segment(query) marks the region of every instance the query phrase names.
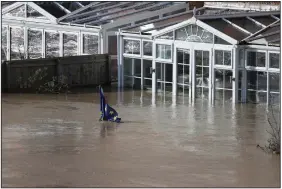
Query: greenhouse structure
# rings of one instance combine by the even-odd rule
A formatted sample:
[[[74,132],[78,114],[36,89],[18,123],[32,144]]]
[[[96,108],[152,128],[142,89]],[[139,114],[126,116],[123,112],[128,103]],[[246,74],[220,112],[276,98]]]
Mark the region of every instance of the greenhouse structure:
[[[169,95],[173,98],[177,96],[184,96],[192,102],[197,99],[204,98],[211,102],[228,100],[234,103],[243,102],[267,103],[268,104],[280,102],[280,24],[280,11],[254,11],[198,8],[187,12],[173,18],[163,18],[156,21],[149,21],[145,24],[140,24],[136,26],[124,27],[117,32],[118,40],[118,83],[120,87],[132,87],[147,90],[151,90],[153,95]]]
[[[112,1],[90,2],[85,1],[79,2],[43,2],[38,1],[34,2],[2,2],[2,60],[34,59],[41,58],[55,57],[109,53],[111,55],[113,66],[117,64],[117,37],[115,33],[122,27],[132,26],[152,20],[179,14],[188,11],[193,6],[203,6],[203,3],[198,4],[185,2],[119,2]]]

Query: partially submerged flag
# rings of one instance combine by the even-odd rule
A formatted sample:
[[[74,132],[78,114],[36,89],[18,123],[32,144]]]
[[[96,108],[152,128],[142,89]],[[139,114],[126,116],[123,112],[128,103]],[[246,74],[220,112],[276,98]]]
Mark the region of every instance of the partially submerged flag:
[[[118,114],[115,109],[109,106],[106,102],[105,96],[104,95],[103,90],[101,86],[99,86],[100,100],[100,110],[101,116],[100,121],[102,120],[116,122],[120,122],[121,118],[118,118]]]

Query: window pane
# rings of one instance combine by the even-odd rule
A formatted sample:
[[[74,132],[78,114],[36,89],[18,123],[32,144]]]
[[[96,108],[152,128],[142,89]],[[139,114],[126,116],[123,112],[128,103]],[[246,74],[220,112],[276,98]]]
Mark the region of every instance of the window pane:
[[[138,54],[139,56],[140,52],[140,41],[132,40],[124,40],[124,53],[129,54]]]
[[[27,6],[27,16],[28,18],[32,18],[41,19],[48,20],[48,18],[47,18],[37,11],[31,7],[29,6]]]
[[[152,56],[152,42],[150,42],[144,41],[143,44],[143,55],[148,56]]]
[[[190,63],[190,51],[189,50],[187,51],[188,50],[184,51],[184,64],[189,65]]]
[[[248,89],[259,90],[266,91],[267,89],[267,72],[250,71],[247,71],[247,77]]]
[[[45,33],[46,43],[45,41],[46,47],[46,58],[51,57],[59,57],[60,55],[59,49],[60,50],[59,46],[60,40],[60,36],[58,32],[47,32]]]
[[[232,89],[232,71],[228,70],[224,70],[224,88],[227,89]]]
[[[183,54],[184,54],[183,51],[184,50],[177,50],[177,63],[184,63]]]
[[[256,52],[247,52],[247,66],[254,66],[255,68],[256,64]]]
[[[144,69],[143,73],[145,78],[152,78],[152,75],[150,71],[151,71],[152,65],[152,61],[150,60],[143,60],[143,71]]]
[[[207,51],[203,51],[203,66],[209,66],[209,52]]]
[[[83,34],[83,54],[98,54],[98,36],[95,35]]]
[[[11,28],[11,48],[10,52],[11,60],[20,60],[24,59],[24,30],[21,28]]]
[[[280,65],[279,61],[280,63],[279,59],[280,61],[280,54],[276,53],[269,53],[269,58],[270,56],[269,63],[269,67],[272,68],[279,68],[279,63]]]
[[[231,66],[231,51],[224,51],[224,65],[229,66]]]
[[[131,76],[132,76],[132,59],[128,58],[124,58],[124,63],[123,67],[124,71],[124,75]]]
[[[171,46],[167,45],[165,45],[165,55],[164,59],[171,59]]]
[[[1,41],[2,45],[1,52],[1,57],[2,61],[5,60],[7,60],[7,27],[3,27],[2,25],[2,30],[1,34],[2,32]]]
[[[5,16],[10,16],[21,17],[25,17],[25,7],[26,6],[22,5],[21,6],[17,8],[12,10],[5,14]]]
[[[168,82],[172,82],[173,74],[173,65],[171,64],[164,64],[165,68],[165,79],[166,77],[165,81]]]
[[[202,51],[195,50],[195,59],[196,65],[201,65],[202,67]]]
[[[156,47],[156,57],[162,59],[171,59],[171,46],[169,45],[157,44]]]
[[[219,50],[215,50],[215,65],[223,65],[223,51]]]
[[[223,81],[224,83],[224,70],[215,69],[215,87],[216,89],[220,88],[224,88]]]
[[[265,59],[266,61],[265,57],[265,53],[259,52],[257,52],[257,67],[265,67]]]
[[[134,61],[134,76],[141,77],[141,60],[139,59],[133,59]]]
[[[77,35],[75,34],[63,34],[63,56],[76,56],[77,54]]]
[[[280,74],[278,73],[269,73],[269,88],[270,92],[279,92],[279,88]]]
[[[34,30],[28,30],[28,58],[30,59],[34,59],[41,58],[42,56],[42,31]]]
[[[108,50],[109,54],[113,55],[117,55],[117,36],[108,36]],[[98,52],[98,35],[97,38],[97,51],[96,55]]]

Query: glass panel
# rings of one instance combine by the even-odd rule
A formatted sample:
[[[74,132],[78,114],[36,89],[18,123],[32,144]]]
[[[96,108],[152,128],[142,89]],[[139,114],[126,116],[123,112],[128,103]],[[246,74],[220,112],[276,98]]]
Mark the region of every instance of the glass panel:
[[[48,20],[48,18],[47,18],[37,11],[31,7],[29,6],[27,6],[27,16],[28,18],[32,18],[41,19]]]
[[[134,79],[133,77],[124,76],[124,86],[127,87],[133,87],[133,82],[134,82],[133,78]]]
[[[5,16],[10,16],[21,17],[25,17],[25,7],[26,6],[22,5],[21,6],[17,8],[12,10],[5,14]]]
[[[248,52],[247,55],[247,66],[260,67],[265,67],[265,53],[263,52]]]
[[[173,65],[171,64],[164,64],[165,68],[165,81],[168,82],[172,82],[173,76]]]
[[[132,40],[126,40],[125,38],[124,43],[124,53],[129,54],[138,54],[139,56],[140,52],[140,41]]]
[[[189,51],[184,51],[184,64],[185,64],[189,65],[190,63],[190,55]]]
[[[209,52],[207,51],[203,51],[203,66],[209,66]]]
[[[257,65],[255,66],[260,67],[265,67],[265,62],[266,58],[265,55],[266,57],[265,53],[261,52],[257,52]]]
[[[171,59],[171,46],[169,45],[157,44],[156,47],[156,57],[162,59]]]
[[[260,16],[256,17],[250,17],[257,21],[267,26],[268,25],[269,25],[277,20],[275,19],[270,16]]]
[[[214,36],[214,43],[217,44],[230,45],[232,44],[228,42],[219,37],[218,38],[215,34]]]
[[[133,59],[134,63],[134,76],[139,77],[141,77],[141,60],[139,59]]]
[[[231,51],[215,50],[215,65],[222,65],[231,66]]]
[[[46,43],[45,41],[46,47],[46,58],[53,57],[58,57],[60,56],[60,52],[59,52],[60,50],[59,46],[60,40],[60,36],[58,32],[47,32],[45,33]]]
[[[184,63],[184,54],[182,50],[177,50],[177,63]]]
[[[173,40],[173,32],[168,32],[170,33],[167,33],[163,35],[156,37],[159,39],[164,39]]]
[[[63,37],[63,56],[76,56],[77,54],[78,47],[77,44],[77,35],[75,34],[65,34],[64,32]]]
[[[1,52],[1,57],[2,61],[5,60],[7,60],[7,27],[3,27],[2,25],[2,30],[1,34],[2,32],[1,38],[2,36],[1,41],[2,45]]]
[[[42,56],[42,31],[34,30],[28,30],[28,58],[30,59],[34,59],[41,58]]]
[[[108,50],[109,54],[113,55],[117,55],[117,36],[108,36]],[[97,37],[97,54],[98,52],[98,35]]]
[[[144,78],[150,78],[151,80],[152,76],[151,71],[152,65],[152,61],[150,60],[144,60],[143,58],[143,72]]]
[[[269,58],[270,56],[269,61],[269,68],[279,68],[280,62],[280,54],[276,53],[269,53]]]
[[[257,90],[261,90],[266,91],[267,87],[267,72],[250,71],[247,71],[247,83],[248,89]]]
[[[223,60],[224,64],[224,65],[229,66],[231,66],[231,51],[224,51],[224,62]]]
[[[131,76],[132,76],[132,61],[133,59],[128,58],[124,58],[124,63],[123,67],[124,71],[124,75]]]
[[[202,51],[200,51],[196,50],[195,53],[195,61],[196,65],[202,65]]]
[[[278,73],[269,73],[269,88],[270,92],[279,92],[279,88],[280,74]]]
[[[148,79],[144,79],[144,88],[147,89],[145,88],[149,89],[147,88],[152,88],[152,80]]]
[[[133,88],[136,89],[141,89],[141,78],[134,78],[134,83]]]
[[[267,94],[268,93],[264,92],[248,91],[247,93],[247,97],[249,102],[260,103],[265,103],[267,100]]]
[[[98,36],[95,35],[83,34],[83,54],[98,54]]]
[[[191,42],[197,42],[212,43],[213,41],[213,34],[196,25],[192,24],[182,28],[175,30],[176,40],[179,40]]]
[[[220,50],[215,50],[215,60],[214,64],[217,65],[223,65],[223,52]]]
[[[152,42],[150,42],[144,41],[143,44],[143,55],[148,56],[152,56]]]
[[[25,56],[24,55],[24,30],[21,28],[11,28],[11,48],[10,52],[11,60],[23,60]]]
[[[242,28],[252,33],[254,33],[262,29],[263,28],[259,25],[258,25],[252,21],[246,18],[228,18],[228,20]]]
[[[224,88],[224,70],[215,69],[215,82],[214,80],[215,84],[215,89]]]

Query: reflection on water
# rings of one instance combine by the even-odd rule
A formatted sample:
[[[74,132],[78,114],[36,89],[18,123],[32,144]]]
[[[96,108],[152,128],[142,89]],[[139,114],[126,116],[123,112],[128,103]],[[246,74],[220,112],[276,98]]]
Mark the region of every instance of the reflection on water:
[[[170,96],[157,96],[152,99],[152,94],[145,91],[132,91],[116,92],[104,92],[109,102],[119,113],[123,123],[119,124],[107,122],[99,122],[99,93],[72,94],[67,96],[61,95],[2,94],[2,179],[3,187],[148,187],[280,187],[280,157],[275,155],[267,154],[256,148],[256,144],[265,145],[267,138],[267,119],[264,105],[222,103],[217,101],[212,107],[206,100],[198,100],[191,104],[187,98],[181,97],[174,99]]]

